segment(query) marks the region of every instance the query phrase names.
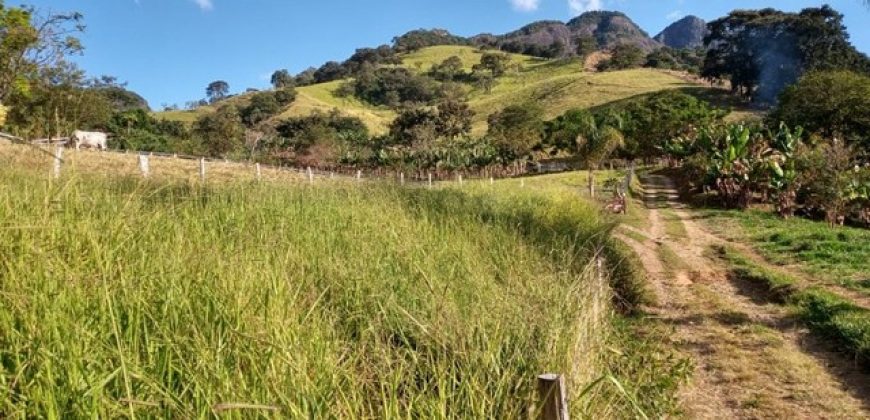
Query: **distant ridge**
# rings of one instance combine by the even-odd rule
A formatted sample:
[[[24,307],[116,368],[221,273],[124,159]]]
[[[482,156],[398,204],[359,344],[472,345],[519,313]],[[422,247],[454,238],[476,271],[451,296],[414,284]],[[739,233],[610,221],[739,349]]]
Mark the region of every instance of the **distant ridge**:
[[[695,48],[703,46],[703,40],[707,33],[706,21],[695,16],[687,16],[672,24],[666,28],[653,39],[669,47],[677,49],[686,48]]]
[[[534,22],[519,29],[502,35],[482,34],[469,38],[473,45],[497,48],[510,52],[552,58],[575,55],[578,37],[590,37],[595,40],[599,49],[607,49],[626,44],[635,45],[648,52],[660,48],[662,44],[653,39],[624,13],[612,11],[594,11],[584,13],[566,23],[559,21],[542,21]]]

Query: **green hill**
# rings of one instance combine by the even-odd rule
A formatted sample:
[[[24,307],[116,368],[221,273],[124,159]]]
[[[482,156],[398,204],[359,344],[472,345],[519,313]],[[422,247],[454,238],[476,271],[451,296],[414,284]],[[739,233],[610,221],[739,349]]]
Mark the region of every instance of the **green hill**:
[[[570,108],[588,108],[656,91],[700,86],[680,78],[676,73],[650,69],[635,69],[600,73],[583,71],[583,65],[578,59],[558,60],[546,60],[529,56],[512,54],[512,70],[499,79],[490,93],[464,84],[470,105],[476,113],[473,132],[476,136],[485,132],[487,117],[509,105],[531,101],[542,105],[548,118],[554,118]],[[297,101],[274,118],[279,120],[285,117],[307,115],[315,111],[329,111],[337,108],[346,114],[358,117],[376,134],[384,133],[395,116],[395,112],[389,108],[373,106],[351,97],[343,98],[334,94],[343,81],[336,81],[297,88],[298,94]],[[402,66],[414,71],[427,72],[432,66],[452,56],[458,56],[467,70],[479,62],[482,53],[471,46],[437,46],[402,55]],[[204,113],[213,111],[213,107],[209,106],[190,111],[176,111],[156,113],[163,118],[191,122]],[[243,102],[247,95],[241,95],[228,100]]]

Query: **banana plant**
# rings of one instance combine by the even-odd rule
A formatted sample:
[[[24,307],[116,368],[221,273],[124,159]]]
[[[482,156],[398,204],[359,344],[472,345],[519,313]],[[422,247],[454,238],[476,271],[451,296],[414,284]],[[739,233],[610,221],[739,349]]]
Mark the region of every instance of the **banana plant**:
[[[789,218],[793,216],[797,202],[797,192],[800,187],[798,180],[798,172],[796,168],[795,153],[803,136],[803,128],[799,126],[791,131],[785,123],[780,123],[777,132],[768,131],[769,142],[773,152],[769,160],[769,171],[770,177],[769,186],[776,194],[776,210],[784,218]]]

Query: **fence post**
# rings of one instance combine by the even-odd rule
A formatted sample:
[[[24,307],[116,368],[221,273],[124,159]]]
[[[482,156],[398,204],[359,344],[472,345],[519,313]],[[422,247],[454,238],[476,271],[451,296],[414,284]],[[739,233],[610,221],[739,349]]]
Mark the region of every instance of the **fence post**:
[[[429,172],[428,175],[428,188],[430,188],[431,189],[433,185],[433,180],[431,172]]]
[[[306,168],[307,174],[309,180],[309,184],[313,184],[314,182],[314,176],[311,168],[310,166]]]
[[[138,157],[138,161],[140,170],[144,178],[148,178],[150,175],[150,167],[149,156],[140,154]]]
[[[53,166],[53,174],[54,178],[59,178],[61,173],[61,169],[63,153],[64,149],[60,146],[57,146],[55,152]]]
[[[594,176],[594,172],[590,167],[588,175],[588,183],[589,193],[591,198],[595,198],[595,185]]]
[[[330,179],[334,179],[334,172],[330,172],[330,176],[329,174]]]
[[[405,175],[404,173],[400,173],[400,185],[404,185],[405,183]]]
[[[557,374],[543,374],[538,377],[538,392],[541,403],[539,416],[537,417],[543,420],[569,420],[568,406],[564,376]]]
[[[494,177],[490,177],[490,185],[494,185]]]
[[[261,181],[261,167],[260,163],[255,163],[256,178],[258,182]]]
[[[461,187],[463,184],[463,179],[462,174],[459,174],[458,177],[458,182]]]
[[[206,182],[206,162],[205,158],[200,158],[200,162],[199,173],[201,181],[204,183]]]
[[[358,169],[356,177],[358,182],[361,182],[362,178],[362,171]]]

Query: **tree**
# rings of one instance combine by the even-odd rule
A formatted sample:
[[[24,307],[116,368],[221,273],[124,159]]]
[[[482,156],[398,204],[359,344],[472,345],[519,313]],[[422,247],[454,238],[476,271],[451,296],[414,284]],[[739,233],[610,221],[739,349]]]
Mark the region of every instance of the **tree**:
[[[507,65],[510,63],[511,59],[509,55],[502,53],[487,52],[482,55],[480,63],[474,66],[474,71],[491,71],[492,77],[496,78],[501,76],[507,71]]]
[[[642,66],[645,60],[645,54],[638,46],[630,44],[621,44],[612,49],[612,55],[610,59],[601,62],[598,67],[600,71],[615,70],[620,70],[634,68]]]
[[[442,136],[452,140],[460,136],[470,134],[472,127],[472,121],[474,113],[466,102],[455,100],[450,100],[439,103],[437,108],[438,112],[436,121],[437,133]]]
[[[491,143],[497,147],[508,160],[513,160],[531,155],[532,150],[540,145],[544,129],[543,110],[538,104],[526,104],[524,105],[511,105],[499,112],[490,115],[488,119],[489,127],[487,136]]]
[[[438,113],[432,110],[424,108],[411,108],[405,110],[400,113],[390,126],[390,136],[395,144],[407,147],[423,148],[429,146],[439,137],[438,120]]]
[[[282,108],[277,100],[276,95],[272,92],[260,92],[253,95],[251,98],[250,104],[242,109],[240,115],[244,123],[250,127],[258,124],[276,114]]]
[[[316,83],[314,75],[318,69],[311,67],[301,72],[295,76],[295,86],[307,86]]]
[[[577,160],[591,169],[599,166],[602,161],[624,145],[624,137],[621,131],[622,120],[618,114],[610,112],[595,114],[586,110],[575,109],[569,111],[547,124],[546,137],[546,144],[571,154]]]
[[[84,31],[82,23],[83,15],[76,13],[38,15],[35,9],[28,7],[5,7],[0,0],[0,102],[7,102],[10,96],[16,93],[26,93],[33,81],[38,78],[40,69],[57,67],[62,65],[67,57],[81,52],[83,48],[76,35]]]
[[[440,63],[433,66],[429,73],[431,77],[441,81],[453,81],[464,74],[464,65],[461,59],[457,56],[451,56]]]
[[[208,153],[213,156],[219,156],[224,157],[241,149],[244,141],[245,130],[242,124],[242,120],[236,107],[229,105],[223,105],[214,112],[202,116],[195,122],[193,130],[194,134],[200,138]]]
[[[348,74],[347,70],[339,63],[335,61],[329,61],[316,70],[312,75],[315,83],[324,83],[345,78]]]
[[[632,158],[645,158],[661,156],[664,142],[687,133],[697,127],[706,126],[720,121],[727,115],[727,111],[714,109],[710,104],[691,95],[677,91],[666,91],[631,100],[612,109],[623,118],[622,130],[626,138],[625,153]]]
[[[709,46],[701,75],[712,80],[730,79],[733,92],[762,103],[773,103],[782,89],[793,83],[805,72],[813,70],[834,70],[843,69],[864,72],[870,71],[870,59],[855,49],[849,42],[842,15],[827,5],[820,8],[807,8],[798,13],[787,13],[772,9],[734,11],[727,16],[712,22],[708,25],[710,32],[704,42]]]
[[[289,87],[293,87],[295,85],[295,81],[294,77],[290,74],[288,70],[282,69],[274,72],[271,77],[271,82],[272,86],[276,89],[281,89]]]
[[[207,86],[206,91],[206,95],[211,103],[215,103],[227,97],[229,90],[229,84],[225,81],[219,80],[211,83]]]
[[[807,131],[829,138],[842,138],[849,144],[854,144],[866,153],[870,153],[870,76],[847,71],[835,71],[831,72],[811,72],[800,79],[796,84],[789,87],[781,94],[778,104],[769,117],[770,123],[775,124],[781,121],[792,126],[802,125]]]

